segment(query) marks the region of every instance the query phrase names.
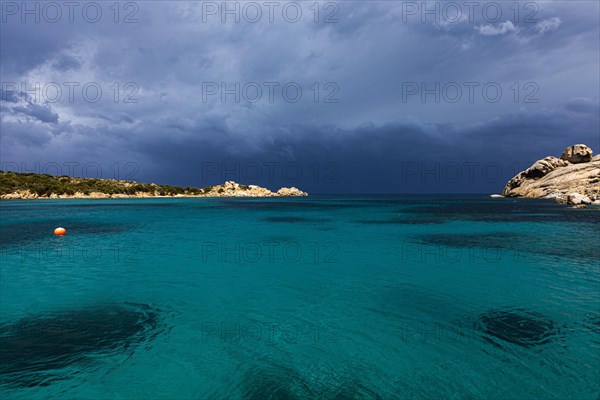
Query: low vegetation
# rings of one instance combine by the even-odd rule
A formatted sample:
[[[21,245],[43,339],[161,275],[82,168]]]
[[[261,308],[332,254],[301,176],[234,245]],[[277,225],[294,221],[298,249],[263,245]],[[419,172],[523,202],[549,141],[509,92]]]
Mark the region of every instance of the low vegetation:
[[[56,176],[45,174],[8,172],[0,171],[0,195],[8,194],[26,190],[36,194],[41,197],[48,197],[53,194],[59,195],[74,195],[79,192],[88,195],[95,192],[110,195],[127,195],[146,194],[163,196],[186,195],[198,195],[207,194],[213,190],[212,186],[204,188],[182,187],[168,185],[146,184],[130,181],[125,181],[109,179],[79,178],[74,178],[67,176]]]

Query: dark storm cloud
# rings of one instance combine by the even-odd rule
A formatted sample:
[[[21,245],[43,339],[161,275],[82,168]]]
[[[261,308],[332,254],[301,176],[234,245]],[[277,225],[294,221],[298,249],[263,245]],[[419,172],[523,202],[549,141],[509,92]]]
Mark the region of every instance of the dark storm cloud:
[[[279,174],[272,179],[264,176],[246,180],[272,187],[292,183],[312,191],[496,191],[513,172],[509,164],[530,162],[580,141],[600,150],[598,132],[598,3],[539,2],[531,21],[526,18],[532,10],[521,9],[517,19],[509,3],[502,3],[502,17],[494,20],[478,12],[450,21],[408,13],[405,2],[339,2],[334,16],[338,23],[315,23],[309,7],[304,7],[304,18],[293,24],[276,14],[272,24],[265,13],[258,23],[221,21],[221,15],[205,15],[205,2],[139,2],[134,23],[122,23],[129,10],[121,10],[117,24],[107,5],[99,22],[90,23],[76,14],[73,21],[22,23],[19,15],[3,15],[0,27],[2,95],[1,108],[1,159],[18,163],[95,162],[108,168],[114,161],[135,163],[139,167],[138,180],[198,186],[216,183],[224,177],[219,171],[207,174],[207,167],[271,163],[297,163],[304,168],[298,181]],[[414,168],[436,168],[436,164],[500,162],[505,170],[501,179],[446,182],[414,177]],[[231,89],[257,81],[263,90],[261,99],[253,103],[231,94],[221,98],[220,83]],[[303,96],[297,103],[286,101],[280,88],[291,82],[301,86]],[[462,97],[455,103],[443,89],[461,87]],[[502,95],[491,102],[483,88],[500,88]],[[264,82],[278,83],[271,102]],[[206,84],[216,84],[220,92],[206,96]],[[465,82],[477,84],[470,94]],[[438,87],[436,95],[420,93]],[[407,95],[407,88],[419,88],[417,93]],[[321,10],[321,21],[331,10]],[[244,176],[224,176],[242,181]],[[336,176],[336,183],[323,177]],[[328,96],[336,102],[324,102]]]
[[[63,55],[60,57],[54,62],[53,67],[60,71],[66,71],[71,69],[75,69],[81,66],[79,62],[75,57],[67,55]]]
[[[482,122],[468,125],[448,124],[395,123],[379,125],[369,124],[353,129],[343,129],[332,126],[297,124],[285,126],[285,135],[267,128],[263,132],[264,139],[250,146],[236,139],[236,134],[218,120],[178,125],[147,126],[140,132],[121,125],[102,126],[97,128],[61,126],[54,132],[72,130],[64,134],[74,143],[71,153],[62,148],[60,138],[47,134],[39,127],[18,125],[11,127],[11,148],[26,148],[42,162],[58,161],[51,154],[61,153],[60,160],[88,162],[106,161],[102,164],[105,169],[114,162],[135,162],[139,167],[139,179],[184,185],[206,186],[230,179],[273,187],[296,185],[315,192],[346,192],[359,191],[398,192],[458,191],[463,192],[499,191],[505,182],[521,167],[525,167],[535,160],[558,152],[574,142],[588,143],[598,152],[598,117],[579,112],[573,113],[564,108],[536,114],[519,113],[504,115]],[[443,169],[460,167],[461,180],[451,179]],[[5,160],[20,160],[8,154]],[[41,147],[41,151],[32,151],[31,146]],[[186,136],[179,135],[181,131],[192,132]],[[493,168],[483,176],[483,168]],[[469,171],[477,176],[468,179]],[[205,134],[193,134],[198,130]],[[105,151],[112,152],[107,158]]]
[[[58,123],[58,114],[51,109],[51,108],[47,106],[43,106],[36,104],[30,103],[25,106],[17,106],[12,108],[12,112],[18,113],[35,118],[40,121],[46,123]]]
[[[565,107],[570,111],[589,114],[591,116],[600,115],[600,102],[598,98],[594,99],[580,98],[569,99]]]
[[[531,114],[519,113],[500,116],[485,122],[468,125],[442,124],[393,123],[382,125],[367,125],[351,130],[323,126],[295,125],[286,127],[287,134],[278,136],[265,130],[264,135],[275,137],[271,140],[265,140],[252,149],[243,146],[244,152],[235,149],[236,141],[229,140],[233,133],[224,131],[223,127],[203,128],[220,136],[220,141],[192,135],[183,141],[172,140],[168,130],[163,137],[151,135],[152,139],[140,141],[137,148],[142,157],[153,161],[145,163],[145,172],[165,182],[203,186],[231,179],[260,184],[274,188],[285,185],[302,186],[314,192],[352,192],[358,190],[389,192],[407,191],[412,192],[447,191],[470,192],[500,191],[507,180],[537,159],[559,153],[562,149],[575,142],[587,142],[598,152],[598,118],[573,115],[562,108],[546,112]],[[454,177],[457,172],[463,176],[458,179]],[[537,143],[534,149],[529,143]]]
[[[24,92],[19,92],[12,90],[6,90],[2,89],[0,93],[0,102],[4,104],[2,108],[4,119],[10,116],[18,117],[33,118],[43,123],[58,124],[59,115],[53,110],[51,106],[47,104],[43,105],[37,104],[32,96]]]
[[[21,100],[19,98],[20,96],[21,95],[15,92],[16,91],[0,89],[0,100],[4,102],[17,103]]]

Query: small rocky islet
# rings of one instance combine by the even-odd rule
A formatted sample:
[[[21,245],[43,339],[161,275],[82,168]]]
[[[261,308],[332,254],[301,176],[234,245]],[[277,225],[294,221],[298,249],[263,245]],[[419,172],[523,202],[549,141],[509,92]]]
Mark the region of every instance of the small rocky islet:
[[[0,199],[6,200],[17,199],[70,199],[77,198],[92,199],[115,198],[181,197],[286,197],[307,196],[307,193],[294,187],[288,188],[284,187],[275,192],[257,185],[244,185],[231,181],[227,181],[223,184],[201,188],[139,183],[140,182],[111,179],[77,178],[66,176],[56,176],[44,174],[5,172],[0,170]]]
[[[549,156],[537,161],[529,168],[521,172],[511,179],[505,186],[501,196],[508,197],[554,199],[557,203],[573,205],[578,208],[584,208],[588,205],[600,206],[600,155],[593,156],[592,148],[584,144],[575,144],[565,149],[559,158],[553,156]]]

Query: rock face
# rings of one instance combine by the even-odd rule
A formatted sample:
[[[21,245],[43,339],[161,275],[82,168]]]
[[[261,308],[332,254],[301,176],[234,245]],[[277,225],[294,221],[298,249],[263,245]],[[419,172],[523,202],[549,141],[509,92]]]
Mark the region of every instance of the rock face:
[[[283,187],[277,191],[277,195],[279,196],[288,197],[301,196],[305,196],[309,195],[307,193],[300,190],[295,187],[287,188]]]
[[[560,159],[552,156],[537,161],[528,169],[519,173],[508,182],[501,195],[508,197],[543,198],[553,199],[560,203],[579,205],[591,204],[600,199],[600,156],[592,157],[592,151],[587,145],[577,144],[564,150]]]
[[[592,149],[587,146],[583,144],[577,144],[572,146],[571,146],[564,150],[561,156],[561,159],[567,161],[571,163],[582,163],[591,161],[592,157]]]
[[[583,195],[579,193],[569,193],[571,194],[567,195],[566,203],[569,204],[575,205],[584,204],[584,205],[592,203],[591,199],[587,196]]]
[[[39,198],[37,194],[33,193],[29,190],[20,190],[15,192],[2,195],[0,198],[9,200],[14,199],[34,199]]]
[[[280,188],[277,192],[273,192],[265,188],[254,185],[241,185],[233,181],[227,181],[222,185],[214,186],[207,196],[212,197],[275,197],[279,196],[283,197],[300,196],[307,196],[308,194],[294,187],[290,188]]]

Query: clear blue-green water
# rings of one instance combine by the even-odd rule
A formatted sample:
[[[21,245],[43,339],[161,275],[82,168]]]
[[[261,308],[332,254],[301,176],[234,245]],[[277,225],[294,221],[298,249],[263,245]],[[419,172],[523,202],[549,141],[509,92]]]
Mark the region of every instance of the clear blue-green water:
[[[308,398],[331,399],[600,399],[600,210],[575,210],[544,201],[491,199],[481,196],[314,196],[290,199],[159,199],[7,201],[0,203],[2,249],[0,275],[0,397],[7,399],[68,398],[111,399],[285,399]],[[52,235],[58,225],[68,229],[64,238]]]

